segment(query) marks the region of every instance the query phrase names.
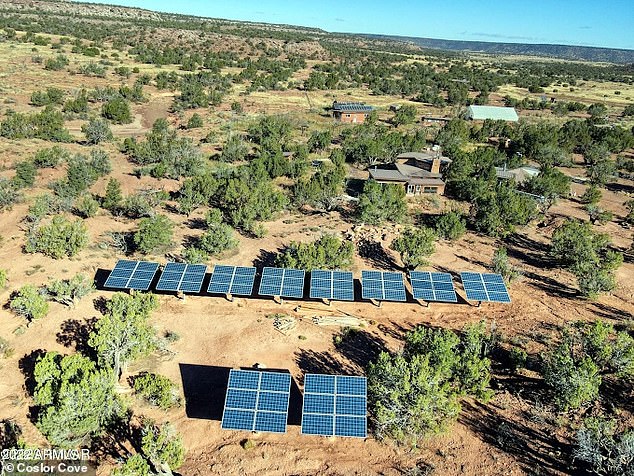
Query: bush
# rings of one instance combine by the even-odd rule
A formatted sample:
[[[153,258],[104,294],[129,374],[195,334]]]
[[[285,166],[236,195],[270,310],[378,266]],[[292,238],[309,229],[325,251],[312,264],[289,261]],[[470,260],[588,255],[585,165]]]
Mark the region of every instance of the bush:
[[[382,185],[373,180],[369,180],[365,183],[363,191],[359,198],[358,207],[358,215],[360,221],[369,224],[378,225],[387,220],[394,222],[401,221],[406,212],[405,195],[404,187],[397,185]]]
[[[114,214],[115,214],[121,209],[123,201],[123,197],[121,189],[121,185],[119,181],[114,178],[110,178],[108,182],[106,187],[105,194],[102,201],[102,207],[107,210]]]
[[[8,113],[0,125],[0,136],[10,139],[30,139],[35,138],[58,142],[71,142],[73,139],[68,130],[64,128],[64,119],[61,112],[54,110],[51,106],[47,106],[44,110],[38,113],[31,114],[27,114],[12,112]]]
[[[45,297],[35,286],[29,284],[24,286],[11,298],[10,305],[10,309],[17,314],[23,316],[29,321],[42,318],[48,313],[49,307]]]
[[[150,476],[150,467],[141,454],[136,454],[131,456],[126,460],[124,464],[112,470],[111,476]]]
[[[55,259],[59,259],[65,256],[71,257],[75,255],[85,247],[88,242],[87,228],[81,220],[71,222],[63,216],[57,215],[52,218],[51,222],[47,225],[43,225],[30,231],[25,247],[25,252],[32,253],[40,252]]]
[[[192,129],[199,128],[203,127],[203,121],[202,117],[198,114],[194,113],[188,121],[187,125],[187,129]]]
[[[249,150],[247,145],[239,135],[230,135],[223,147],[222,151],[220,154],[219,159],[224,162],[230,162],[230,163],[242,161],[246,158]]]
[[[305,270],[320,269],[348,269],[352,264],[354,249],[352,242],[342,240],[332,235],[324,235],[313,243],[305,243],[291,242],[289,246],[281,253],[276,257],[276,265],[285,268],[293,268]]]
[[[90,218],[96,216],[97,212],[99,208],[99,202],[93,198],[90,194],[85,194],[76,200],[74,207],[76,213],[83,218]]]
[[[584,193],[580,198],[580,201],[585,204],[596,205],[601,200],[602,194],[601,190],[595,185],[593,184],[588,187]]]
[[[181,438],[176,432],[173,426],[168,423],[166,423],[159,427],[151,421],[146,421],[141,430],[142,437],[141,446],[142,452],[155,468],[169,468],[170,472],[179,468],[182,464],[184,460],[185,450]]]
[[[512,347],[509,352],[509,362],[511,370],[515,372],[520,369],[525,367],[527,359],[527,354],[524,350],[517,347]]]
[[[66,161],[70,159],[70,153],[64,149],[59,146],[53,146],[52,148],[42,149],[37,152],[34,157],[33,161],[36,167],[41,168],[54,168],[61,162]]]
[[[195,246],[189,246],[184,249],[181,255],[183,260],[187,263],[194,264],[202,263],[206,263],[209,258],[209,254],[205,251]]]
[[[12,181],[2,177],[0,177],[0,211],[7,209],[11,209],[13,205],[22,199],[22,195],[15,185]]]
[[[60,106],[63,102],[64,94],[65,94],[63,90],[56,88],[50,87],[43,91],[39,90],[32,93],[30,102],[32,105],[40,107],[55,104]]]
[[[132,118],[129,103],[124,99],[120,97],[115,97],[105,103],[102,108],[102,116],[116,124],[128,124],[132,122]]]
[[[6,287],[7,283],[7,270],[4,269],[0,269],[0,290],[4,289]]]
[[[161,375],[150,373],[144,373],[133,378],[133,387],[136,393],[140,395],[150,403],[164,410],[172,408],[180,403],[180,399],[178,395],[176,385],[168,378]]]
[[[15,167],[16,171],[16,174],[13,179],[13,182],[18,189],[29,187],[31,187],[34,185],[37,174],[37,169],[33,161],[29,160],[25,160],[17,163]]]
[[[71,278],[64,280],[57,280],[53,281],[46,287],[46,291],[51,299],[70,307],[74,307],[77,302],[82,298],[96,290],[93,282],[88,279],[84,274],[78,274]]]
[[[52,71],[58,71],[64,69],[69,63],[68,59],[63,55],[59,55],[54,58],[50,58],[45,61],[45,69]]]
[[[424,227],[416,229],[411,227],[402,232],[400,236],[393,241],[391,245],[392,249],[400,254],[403,264],[409,269],[415,269],[428,263],[427,257],[434,253],[435,249],[435,242],[436,236],[434,230]]]
[[[113,137],[108,121],[103,119],[93,118],[86,124],[82,125],[81,129],[85,136],[88,144],[96,145],[102,142],[111,141]]]
[[[435,224],[436,234],[442,239],[454,241],[463,236],[466,232],[466,221],[461,213],[454,211],[450,211],[441,215],[436,219]]]
[[[137,248],[141,253],[146,254],[165,248],[171,244],[173,229],[173,223],[165,215],[155,215],[157,216],[141,219],[139,229],[134,235],[134,242]]]
[[[492,261],[493,272],[501,275],[506,283],[509,284],[520,276],[520,271],[509,263],[508,256],[506,248],[501,247],[495,250]]]
[[[202,252],[212,254],[217,254],[232,248],[236,248],[239,243],[234,235],[234,231],[232,227],[222,222],[222,215],[220,211],[216,209],[211,209],[206,218],[207,229],[200,239],[198,247]]]
[[[588,417],[584,420],[583,425],[576,433],[576,446],[573,452],[573,458],[587,464],[593,473],[608,476],[630,476],[634,467],[634,431],[630,428],[620,433],[616,432],[616,421],[603,418]]]

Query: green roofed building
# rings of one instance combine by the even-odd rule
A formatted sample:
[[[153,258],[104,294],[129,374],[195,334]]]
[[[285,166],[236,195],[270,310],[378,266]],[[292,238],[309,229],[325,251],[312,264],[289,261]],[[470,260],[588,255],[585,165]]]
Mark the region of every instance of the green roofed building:
[[[468,107],[466,118],[470,120],[478,120],[483,121],[487,119],[494,120],[500,120],[512,122],[518,122],[518,115],[514,108],[510,107],[486,106],[481,106],[473,105]]]

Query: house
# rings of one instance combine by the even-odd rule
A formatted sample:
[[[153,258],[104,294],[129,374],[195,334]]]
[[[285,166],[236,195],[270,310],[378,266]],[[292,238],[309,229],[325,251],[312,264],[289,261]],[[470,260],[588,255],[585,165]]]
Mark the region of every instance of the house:
[[[379,183],[388,184],[398,184],[404,187],[407,195],[420,195],[425,193],[429,193],[441,195],[444,194],[445,184],[442,179],[441,168],[443,165],[443,159],[445,165],[452,162],[450,159],[440,156],[439,152],[435,153],[420,153],[415,152],[398,155],[396,163],[382,166],[379,168],[376,166],[369,169],[369,177]]]
[[[487,119],[494,120],[502,120],[512,122],[518,122],[518,115],[514,108],[510,107],[484,106],[473,105],[468,107],[466,115],[466,119],[483,121]]]
[[[534,167],[530,166],[523,166],[513,169],[508,169],[505,167],[495,167],[496,175],[498,179],[505,180],[515,180],[516,183],[520,184],[540,174],[540,170]]]
[[[348,102],[340,102],[334,101],[332,107],[332,113],[334,119],[344,123],[363,123],[368,116],[374,109],[372,106],[369,106],[362,103]]]

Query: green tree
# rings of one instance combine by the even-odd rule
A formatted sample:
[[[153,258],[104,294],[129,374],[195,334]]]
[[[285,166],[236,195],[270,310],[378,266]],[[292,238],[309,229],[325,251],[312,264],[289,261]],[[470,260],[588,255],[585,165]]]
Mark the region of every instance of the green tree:
[[[51,299],[73,308],[79,300],[89,294],[96,290],[94,283],[88,279],[84,274],[78,274],[71,278],[63,280],[55,280],[48,284],[46,288],[47,293]]]
[[[348,269],[352,264],[354,249],[353,244],[348,241],[344,241],[333,235],[325,234],[320,238],[311,243],[305,243],[291,242],[285,250],[276,257],[276,264],[281,267],[306,270],[319,269]]]
[[[343,193],[345,182],[346,171],[343,161],[332,165],[324,163],[314,175],[301,177],[296,183],[293,192],[295,202],[299,205],[309,205],[316,208],[326,210],[330,210],[335,206],[337,199]]]
[[[588,417],[583,422],[582,426],[575,435],[576,443],[573,453],[574,460],[581,461],[587,464],[593,473],[608,476],[631,476],[634,466],[634,432],[631,428],[619,433],[616,428],[616,421],[600,417]]]
[[[492,261],[493,272],[499,274],[503,277],[504,281],[509,284],[520,276],[520,273],[518,269],[509,263],[508,254],[506,248],[500,247],[495,250]]]
[[[571,179],[558,170],[552,167],[543,168],[538,175],[529,179],[524,188],[527,192],[544,197],[546,210],[550,208],[560,197],[567,197],[570,192],[570,187]]]
[[[96,216],[97,212],[99,208],[99,202],[94,199],[90,194],[84,194],[76,200],[74,206],[74,210],[77,214],[83,218],[90,218]]]
[[[17,163],[15,166],[16,173],[13,179],[14,186],[19,189],[33,186],[35,182],[37,175],[37,169],[33,161],[29,160],[25,160]]]
[[[466,232],[466,222],[462,214],[456,211],[448,211],[437,217],[435,221],[435,226],[436,234],[441,238],[447,240],[454,241],[463,236]]]
[[[435,246],[436,234],[432,229],[424,227],[419,228],[408,228],[397,238],[392,242],[391,247],[394,251],[400,253],[402,262],[409,269],[415,269],[421,266],[428,264],[427,258],[435,251]]]
[[[87,124],[82,125],[81,129],[85,136],[87,144],[96,145],[105,142],[111,141],[113,139],[113,135],[107,120],[96,118],[91,118]]]
[[[92,360],[77,354],[64,357],[55,352],[49,352],[35,364],[34,376],[35,382],[34,400],[39,409],[36,425],[53,446],[65,448],[75,448],[90,444],[92,438],[104,432],[107,426],[115,421],[123,413],[123,406],[115,392],[112,376],[108,370],[99,370]]]
[[[413,123],[415,121],[417,112],[416,107],[413,105],[405,104],[407,105],[402,105],[396,110],[394,115],[392,119],[392,123],[397,127],[401,125],[405,125]]]
[[[52,148],[40,149],[35,155],[33,160],[36,167],[41,168],[55,168],[60,163],[70,159],[70,155],[68,151],[58,146],[53,146]]]
[[[29,232],[25,246],[25,252],[32,253],[40,252],[55,259],[59,259],[66,256],[71,257],[75,255],[85,247],[88,242],[88,237],[87,228],[82,220],[70,221],[61,215],[56,215],[51,220],[49,224],[45,224],[33,229]]]
[[[135,454],[126,459],[125,463],[120,466],[116,468],[112,471],[111,476],[150,476],[150,467],[141,454]]]
[[[317,152],[325,150],[331,144],[332,140],[332,132],[329,130],[325,130],[323,131],[314,131],[312,132],[307,144],[310,152]]]
[[[241,137],[236,134],[231,134],[228,138],[219,156],[220,160],[224,162],[239,162],[245,160],[249,151],[248,147]]]
[[[209,212],[206,218],[207,229],[200,239],[198,247],[205,252],[211,254],[218,254],[224,251],[235,248],[240,244],[235,237],[234,229],[227,224],[222,222],[222,215],[219,210],[215,209]]]
[[[134,242],[137,248],[141,253],[146,254],[168,247],[171,243],[173,232],[173,223],[166,215],[157,215],[152,217],[144,218],[140,222],[138,231],[134,235]]]
[[[358,214],[360,221],[370,224],[378,225],[387,220],[395,222],[402,220],[406,212],[405,195],[405,191],[403,187],[399,185],[383,185],[373,180],[369,180],[365,183],[362,194],[359,196],[358,209]]]
[[[107,303],[106,315],[98,321],[94,330],[90,335],[88,343],[96,352],[99,357],[99,363],[112,369],[116,380],[120,378],[127,363],[156,349],[156,340],[155,331],[148,322],[150,314],[159,305],[156,296],[152,294],[143,294],[137,293],[129,295],[118,293]]]
[[[545,383],[551,389],[555,405],[561,410],[566,411],[577,408],[597,398],[601,381],[601,377],[597,366],[590,357],[586,356],[579,357],[575,355],[569,338],[564,335],[564,340],[554,349],[543,356],[544,361],[542,371]]]
[[[600,189],[595,184],[591,184],[580,198],[580,201],[585,204],[595,205],[598,204],[602,197],[602,193]]]
[[[630,200],[628,200],[625,204],[628,213],[627,214],[625,218],[625,220],[628,224],[633,225],[634,225],[634,199]]]
[[[136,393],[143,397],[150,403],[164,410],[169,409],[180,403],[180,399],[178,395],[176,385],[168,378],[162,375],[150,373],[144,373],[134,377],[133,382],[133,387]]]
[[[105,103],[102,108],[102,116],[116,124],[128,124],[132,122],[132,118],[129,103],[123,97],[114,97]]]
[[[44,317],[48,312],[49,306],[44,295],[33,285],[28,284],[19,289],[10,300],[10,309],[17,314],[25,317],[29,322]]]
[[[107,210],[114,214],[118,213],[122,207],[123,201],[123,196],[120,182],[114,178],[110,178],[107,184],[104,197],[102,201],[102,207]]]
[[[154,422],[148,420],[144,424],[141,430],[142,437],[141,444],[141,448],[144,455],[150,462],[156,472],[166,475],[171,475],[173,470],[178,469],[184,461],[185,451],[181,438],[171,424],[166,423],[161,426],[157,426]]]
[[[616,175],[616,163],[609,159],[602,159],[588,166],[587,174],[592,184],[598,186],[605,186],[606,183]]]
[[[199,114],[195,113],[189,118],[187,125],[187,129],[192,129],[199,128],[203,127],[203,122],[202,118]]]

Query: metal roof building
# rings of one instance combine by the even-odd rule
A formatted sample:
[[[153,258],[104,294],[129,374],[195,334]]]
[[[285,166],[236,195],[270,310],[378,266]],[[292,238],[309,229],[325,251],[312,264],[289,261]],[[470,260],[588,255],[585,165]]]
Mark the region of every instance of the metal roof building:
[[[518,122],[518,115],[514,108],[510,107],[484,106],[473,105],[468,107],[466,118],[472,120],[484,120],[488,119],[495,120],[501,120],[513,122]]]

